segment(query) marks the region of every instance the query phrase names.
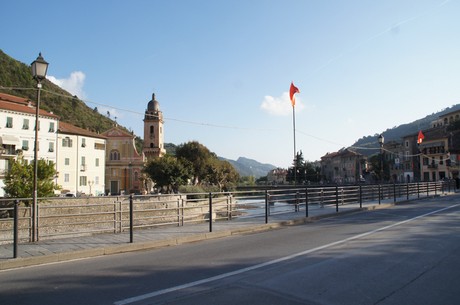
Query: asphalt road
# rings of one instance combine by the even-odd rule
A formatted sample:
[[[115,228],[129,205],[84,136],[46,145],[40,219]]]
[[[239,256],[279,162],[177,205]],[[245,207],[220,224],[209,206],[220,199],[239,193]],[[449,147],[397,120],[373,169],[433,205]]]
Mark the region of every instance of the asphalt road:
[[[225,238],[148,251],[123,254],[31,267],[0,272],[0,304],[118,304],[310,304],[314,305],[321,304],[460,304],[460,196],[448,196],[390,208],[341,216],[299,226],[295,226],[262,233]]]

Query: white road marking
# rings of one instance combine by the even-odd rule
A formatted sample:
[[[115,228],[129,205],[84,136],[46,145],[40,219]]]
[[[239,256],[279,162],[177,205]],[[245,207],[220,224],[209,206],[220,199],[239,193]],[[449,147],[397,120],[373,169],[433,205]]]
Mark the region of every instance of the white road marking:
[[[387,226],[363,233],[341,240],[311,249],[273,260],[263,263],[240,269],[230,272],[192,282],[156,291],[122,300],[115,302],[114,305],[122,305],[131,304],[140,301],[176,291],[193,287],[227,278],[232,276],[241,274],[275,264],[293,259],[302,256],[338,245],[370,235],[382,231],[419,219],[437,213],[459,206],[460,204],[457,204],[437,210],[402,221]]]

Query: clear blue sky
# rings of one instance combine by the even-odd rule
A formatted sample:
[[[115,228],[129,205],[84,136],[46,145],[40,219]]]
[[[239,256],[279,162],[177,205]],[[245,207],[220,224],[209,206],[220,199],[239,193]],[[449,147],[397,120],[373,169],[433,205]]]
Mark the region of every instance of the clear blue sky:
[[[143,138],[143,115],[152,93],[156,94],[165,118],[165,142],[177,144],[197,140],[222,157],[236,159],[241,156],[283,167],[290,166],[294,155],[292,113],[287,91],[292,80],[299,89],[296,108],[296,148],[303,151],[305,159],[313,161],[326,154],[350,145],[363,136],[373,135],[398,125],[410,122],[460,102],[460,5],[458,0],[407,0],[366,1],[249,0],[215,1],[210,0],[130,1],[32,1],[2,1],[1,49],[14,58],[29,65],[40,51],[49,63],[49,77],[86,101],[88,106],[117,117],[117,121]]]

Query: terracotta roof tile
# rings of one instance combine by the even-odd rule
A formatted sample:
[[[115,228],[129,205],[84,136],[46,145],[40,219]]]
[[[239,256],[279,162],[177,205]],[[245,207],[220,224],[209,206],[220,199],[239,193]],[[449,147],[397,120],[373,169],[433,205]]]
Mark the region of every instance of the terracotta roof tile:
[[[90,137],[103,139],[107,139],[107,137],[103,135],[78,127],[68,123],[63,122],[59,122],[58,134],[59,133],[68,134],[86,136]]]

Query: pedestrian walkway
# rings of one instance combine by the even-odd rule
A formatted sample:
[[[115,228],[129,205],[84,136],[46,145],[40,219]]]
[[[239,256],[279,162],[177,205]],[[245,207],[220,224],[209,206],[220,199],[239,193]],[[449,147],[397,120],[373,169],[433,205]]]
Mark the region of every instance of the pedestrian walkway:
[[[362,210],[358,203],[338,206],[339,212],[336,211],[336,205],[326,205],[322,207],[315,205],[309,206],[308,218],[304,206],[297,212],[288,212],[269,216],[267,225],[265,222],[265,217],[241,218],[229,221],[221,221],[213,222],[211,233],[209,223],[189,224],[182,226],[169,226],[135,230],[133,234],[133,243],[130,243],[130,232],[115,234],[108,233],[89,236],[44,240],[32,243],[20,243],[18,247],[17,258],[13,258],[14,248],[12,244],[0,245],[0,270],[78,259],[134,251],[144,250],[177,245],[185,243],[224,237],[239,234],[255,233],[283,227],[284,226],[308,223],[322,218],[342,215],[346,213],[382,208],[387,208],[393,205],[393,200],[387,200],[380,203],[374,202],[362,204]],[[409,201],[418,200],[415,198]]]

